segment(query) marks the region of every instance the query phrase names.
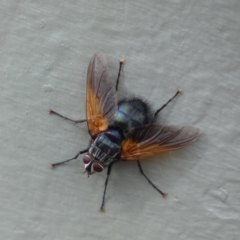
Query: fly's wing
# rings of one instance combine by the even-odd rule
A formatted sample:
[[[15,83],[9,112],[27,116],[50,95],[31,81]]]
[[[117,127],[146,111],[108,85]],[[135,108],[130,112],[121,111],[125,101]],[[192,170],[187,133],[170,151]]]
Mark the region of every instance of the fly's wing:
[[[87,78],[87,84],[86,108],[86,112],[88,127],[90,135],[93,136],[107,129],[110,122],[117,110],[117,99],[115,86],[111,83],[107,81],[109,75],[109,71],[107,66],[107,62],[105,57],[102,52],[97,52],[93,57],[90,62],[88,67]]]
[[[188,145],[197,139],[200,135],[200,129],[192,127],[176,126],[172,125],[161,125],[153,124],[151,125],[147,125],[133,129],[122,143],[122,148],[121,159],[128,160],[134,160],[145,157],[175,150],[184,147]]]

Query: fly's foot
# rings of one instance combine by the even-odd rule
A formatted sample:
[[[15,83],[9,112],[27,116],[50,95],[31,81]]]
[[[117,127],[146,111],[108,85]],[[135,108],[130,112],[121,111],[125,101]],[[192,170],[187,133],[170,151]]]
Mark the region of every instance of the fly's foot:
[[[103,208],[102,206],[99,210],[99,212],[105,212],[104,206]]]
[[[48,114],[50,114],[54,111],[52,109],[48,109],[47,113],[48,111]]]
[[[120,58],[119,60],[120,64],[124,64],[125,63],[125,59],[124,58]]]
[[[177,90],[178,93],[182,94],[183,92],[183,90],[179,88]]]
[[[51,161],[50,165],[51,169],[54,169],[55,167],[55,163],[52,163]]]
[[[163,198],[167,197],[168,194],[165,192],[163,192],[161,193]]]

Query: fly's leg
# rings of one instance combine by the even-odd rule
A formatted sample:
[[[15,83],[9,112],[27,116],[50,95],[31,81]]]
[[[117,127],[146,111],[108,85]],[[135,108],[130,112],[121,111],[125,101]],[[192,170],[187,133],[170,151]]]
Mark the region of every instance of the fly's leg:
[[[151,123],[155,123],[157,119],[157,116],[161,110],[165,108],[177,95],[182,93],[182,90],[179,88],[178,88],[176,93],[175,94],[172,98],[167,101],[169,102],[167,102],[160,108],[156,111],[153,118]]]
[[[138,159],[137,162],[140,172],[147,180],[152,186],[152,187],[158,191],[163,197],[166,197],[167,195],[167,193],[163,192],[154,185],[145,174],[143,171],[140,163]]]
[[[54,163],[50,163],[51,168],[54,168],[56,166],[61,165],[70,161],[77,159],[79,155],[88,151],[88,147],[87,149],[83,150],[76,154],[77,155],[73,157],[73,158],[65,160],[65,161]],[[62,118],[70,121],[75,123],[75,124],[84,122],[87,120],[73,120],[66,117],[58,113],[51,109],[49,109],[48,112],[50,114],[54,114]]]
[[[81,120],[73,120],[66,117],[58,113],[51,109],[49,109],[48,112],[49,114],[53,114],[58,116],[62,118],[70,121],[76,123],[74,124],[85,122],[86,120],[87,119]]]
[[[61,165],[70,161],[77,159],[80,154],[85,153],[88,151],[88,147],[87,149],[83,150],[78,153],[77,154],[77,155],[70,159],[60,162],[54,163],[50,163],[51,168],[54,168],[56,166]]]
[[[119,80],[120,78],[122,66],[123,65],[125,60],[122,58],[123,59],[119,59],[119,67],[118,76],[116,82],[116,88],[115,86],[117,92],[118,90]]]
[[[107,177],[105,181],[104,193],[103,194],[102,202],[101,206],[99,210],[100,212],[104,212],[105,211],[104,207],[105,201],[105,196],[108,183],[109,177],[111,172],[112,166],[113,163],[109,165],[108,168],[107,173]]]

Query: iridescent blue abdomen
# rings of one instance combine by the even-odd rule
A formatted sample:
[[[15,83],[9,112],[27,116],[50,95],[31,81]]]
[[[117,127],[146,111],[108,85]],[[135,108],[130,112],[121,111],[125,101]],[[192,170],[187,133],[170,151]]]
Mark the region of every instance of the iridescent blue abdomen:
[[[149,108],[145,102],[138,98],[132,98],[134,99],[120,101],[118,104],[118,110],[113,121],[113,126],[116,126],[121,129],[124,136],[126,136],[129,131],[133,128],[142,126],[148,123],[149,117]]]

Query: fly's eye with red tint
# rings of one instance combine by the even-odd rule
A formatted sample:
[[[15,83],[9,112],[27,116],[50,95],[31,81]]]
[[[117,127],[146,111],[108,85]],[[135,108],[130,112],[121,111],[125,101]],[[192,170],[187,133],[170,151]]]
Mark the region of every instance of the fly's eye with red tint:
[[[101,172],[105,169],[104,168],[100,163],[94,162],[96,163],[93,163],[92,167],[95,172]]]
[[[85,164],[89,164],[91,161],[91,157],[88,155],[84,155],[83,157],[83,161]]]

